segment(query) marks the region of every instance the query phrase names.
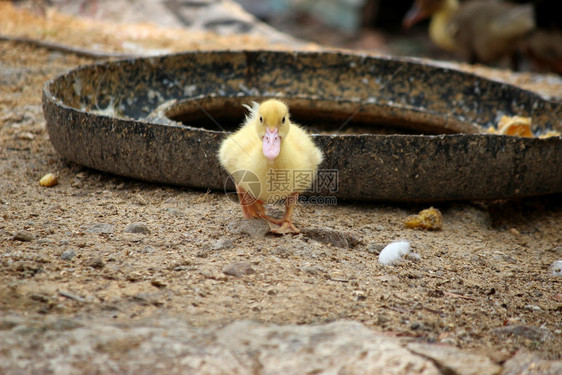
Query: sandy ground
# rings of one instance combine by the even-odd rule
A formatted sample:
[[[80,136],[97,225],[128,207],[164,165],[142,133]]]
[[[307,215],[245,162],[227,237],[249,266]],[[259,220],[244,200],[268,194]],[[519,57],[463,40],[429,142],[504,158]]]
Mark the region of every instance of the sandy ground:
[[[120,321],[166,316],[179,317],[194,325],[205,326],[247,319],[265,322],[311,324],[343,319],[358,321],[377,332],[410,337],[429,342],[441,342],[486,353],[499,363],[522,347],[551,359],[562,359],[562,277],[553,275],[549,265],[562,258],[562,199],[561,195],[514,201],[448,203],[437,205],[445,217],[442,231],[408,230],[402,225],[407,216],[429,206],[425,205],[394,205],[382,203],[340,202],[335,206],[310,205],[298,207],[295,222],[305,233],[295,236],[273,237],[259,220],[244,221],[239,208],[221,192],[206,192],[150,184],[93,171],[62,160],[50,145],[41,108],[41,85],[58,73],[93,60],[18,43],[0,41],[0,314],[43,314],[90,319],[111,318]],[[420,258],[407,260],[395,266],[381,266],[377,260],[380,249],[392,241],[406,238]],[[45,173],[56,173],[60,184],[51,188],[40,187],[38,181]],[[131,223],[144,223],[135,227],[144,233],[128,233],[125,229]]]

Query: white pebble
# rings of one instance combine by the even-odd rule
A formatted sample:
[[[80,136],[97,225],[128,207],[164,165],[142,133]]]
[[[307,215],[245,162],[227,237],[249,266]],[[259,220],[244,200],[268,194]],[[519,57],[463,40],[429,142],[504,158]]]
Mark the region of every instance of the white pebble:
[[[554,276],[562,276],[562,260],[558,260],[553,262],[550,268],[551,270],[551,274]]]
[[[410,243],[407,241],[399,241],[390,244],[385,247],[381,252],[379,256],[379,262],[384,265],[391,265],[396,263],[400,261],[403,256],[410,253]]]

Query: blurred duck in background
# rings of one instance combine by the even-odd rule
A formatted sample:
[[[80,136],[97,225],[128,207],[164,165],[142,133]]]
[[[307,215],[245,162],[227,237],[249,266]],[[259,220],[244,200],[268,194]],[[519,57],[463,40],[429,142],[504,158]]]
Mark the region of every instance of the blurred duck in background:
[[[536,0],[532,3],[534,11],[534,19],[536,24],[536,28],[523,42],[520,50],[534,62],[536,70],[555,72],[562,75],[562,13],[560,13],[561,0]]]
[[[434,43],[443,49],[456,52],[464,59],[471,63],[493,63],[508,57],[513,62],[519,45],[536,27],[534,12],[532,4],[517,4],[505,2],[478,0],[461,3],[457,0],[415,0],[412,7],[403,19],[403,26],[407,28],[424,19],[430,17],[429,32],[430,37]]]
[[[562,17],[559,12],[560,0],[512,0],[513,2],[497,0],[476,0],[460,2],[456,0],[414,0],[413,4],[403,20],[403,26],[408,29],[416,23],[430,17],[429,34],[433,42],[444,50],[453,51],[470,63],[495,63],[508,59],[512,69],[517,70],[521,55],[528,57],[533,63],[535,70],[550,71],[562,74]]]

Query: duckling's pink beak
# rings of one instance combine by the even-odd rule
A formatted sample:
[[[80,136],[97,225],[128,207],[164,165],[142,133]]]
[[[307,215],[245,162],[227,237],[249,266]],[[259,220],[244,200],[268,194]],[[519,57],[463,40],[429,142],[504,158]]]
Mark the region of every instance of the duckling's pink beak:
[[[263,153],[265,157],[272,161],[279,155],[281,143],[277,127],[272,130],[266,127],[266,133],[262,139],[263,147]]]
[[[410,29],[413,25],[428,17],[427,13],[423,11],[417,3],[414,3],[414,4],[411,8],[407,13],[403,19],[402,26],[406,30]]]

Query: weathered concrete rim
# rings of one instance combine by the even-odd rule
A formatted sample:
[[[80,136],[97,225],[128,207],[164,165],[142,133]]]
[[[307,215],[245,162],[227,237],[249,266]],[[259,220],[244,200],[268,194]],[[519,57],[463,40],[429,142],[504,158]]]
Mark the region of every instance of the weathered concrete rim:
[[[562,192],[562,137],[527,139],[474,133],[495,123],[501,114],[533,116],[535,134],[539,134],[549,129],[561,130],[562,109],[560,103],[548,101],[531,92],[455,70],[427,65],[407,59],[378,58],[361,55],[325,52],[213,51],[186,53],[100,63],[74,69],[46,83],[43,89],[43,105],[51,142],[64,158],[91,168],[147,181],[206,189],[222,189],[227,176],[216,160],[215,153],[225,133],[150,117],[158,107],[172,100],[188,102],[198,98],[223,98],[277,97],[319,103],[339,102],[349,106],[362,105],[381,115],[382,120],[402,115],[401,121],[426,122],[434,128],[440,126],[444,133],[465,130],[462,134],[422,135],[408,134],[315,135],[316,141],[327,155],[321,169],[338,171],[338,189],[318,189],[315,193],[345,199],[405,201],[426,201],[492,199],[532,196]]]

